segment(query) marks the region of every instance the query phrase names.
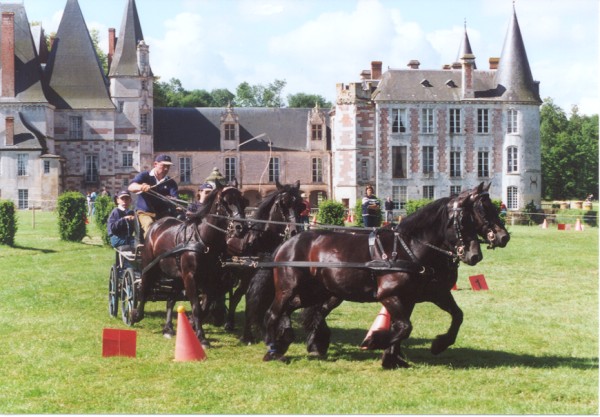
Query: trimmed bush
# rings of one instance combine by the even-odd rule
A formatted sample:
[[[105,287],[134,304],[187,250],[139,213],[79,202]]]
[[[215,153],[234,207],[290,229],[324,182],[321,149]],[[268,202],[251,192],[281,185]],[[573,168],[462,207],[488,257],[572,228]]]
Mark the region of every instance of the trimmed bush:
[[[101,196],[96,197],[95,204],[94,221],[104,244],[109,245],[110,241],[108,234],[107,225],[107,221],[110,214],[116,205],[112,197],[108,196]]]
[[[405,207],[406,213],[407,216],[414,213],[415,212],[421,208],[432,202],[434,200],[428,199],[420,199],[418,200],[408,200]]]
[[[57,208],[59,235],[61,240],[75,242],[81,242],[87,234],[86,222],[87,204],[86,197],[80,193],[72,191],[73,192],[66,192],[60,195],[57,202]]]
[[[4,245],[13,246],[14,244],[14,240],[18,227],[16,214],[16,210],[15,206],[13,202],[8,200],[0,200],[0,244]]]
[[[329,225],[344,226],[345,214],[345,208],[342,203],[331,200],[325,200],[318,206],[319,210],[317,215],[317,219],[318,223],[323,224]]]

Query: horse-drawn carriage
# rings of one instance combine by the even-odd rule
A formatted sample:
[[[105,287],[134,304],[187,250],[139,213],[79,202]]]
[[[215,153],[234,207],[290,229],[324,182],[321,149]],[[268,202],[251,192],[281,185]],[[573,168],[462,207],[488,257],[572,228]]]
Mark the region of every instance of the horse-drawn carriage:
[[[370,348],[385,349],[382,364],[385,369],[406,366],[399,344],[411,334],[410,316],[416,303],[427,301],[432,302],[451,315],[452,321],[447,333],[437,336],[432,345],[432,353],[437,354],[453,344],[462,321],[462,313],[450,291],[456,281],[459,260],[472,265],[482,259],[478,235],[485,239],[491,246],[505,246],[509,237],[483,184],[458,196],[441,199],[392,228],[303,231],[295,221],[298,211],[297,203],[301,201],[298,185],[274,194],[260,211],[263,215],[248,219],[240,215],[240,201],[235,202],[236,210],[205,212],[203,221],[190,225],[189,236],[196,230],[199,242],[212,242],[216,240],[229,247],[229,254],[238,250],[249,263],[220,258],[221,265],[236,266],[247,274],[244,291],[258,271],[267,271],[263,282],[270,291],[268,312],[261,311],[266,325],[265,341],[269,349],[263,360],[282,360],[293,337],[290,314],[301,307],[309,312],[307,345],[309,352],[322,356],[327,352],[331,333],[325,322],[327,315],[344,301],[381,302],[391,315],[391,330],[385,339],[370,341]],[[182,244],[173,229],[184,227],[173,220],[168,227],[152,226],[148,237],[152,247],[142,250],[141,263],[145,266],[139,278],[140,286],[139,298],[135,289],[136,268],[126,268],[120,291],[123,309],[132,318],[128,324],[141,320],[145,301],[151,300],[150,295],[163,274],[182,281],[192,308],[194,325],[198,339],[204,344],[208,344],[201,326],[202,316],[197,293],[211,290],[206,281],[212,278],[206,270],[205,254],[186,248],[176,261],[170,251]],[[233,222],[243,223],[246,229],[237,234],[214,234],[211,241],[204,237],[211,228],[220,229]],[[285,241],[282,225],[299,233]],[[126,290],[130,279],[134,281],[133,301]],[[168,307],[164,332],[168,332],[171,318]],[[259,255],[273,252],[272,259],[266,261]],[[167,233],[167,245],[160,244]],[[235,305],[229,312],[231,317],[235,311]],[[209,222],[221,222],[219,227]],[[247,296],[247,310],[251,303]]]

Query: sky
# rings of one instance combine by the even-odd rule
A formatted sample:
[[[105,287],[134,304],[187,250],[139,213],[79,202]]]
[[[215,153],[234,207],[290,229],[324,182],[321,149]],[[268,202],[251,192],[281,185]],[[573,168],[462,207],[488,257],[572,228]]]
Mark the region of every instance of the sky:
[[[150,61],[153,72],[162,81],[178,78],[186,90],[225,88],[234,93],[241,82],[266,86],[276,80],[286,80],[283,97],[296,93],[317,94],[331,102],[335,102],[336,84],[356,82],[362,70],[369,69],[371,61],[382,61],[384,72],[387,68],[402,69],[413,59],[420,60],[420,69],[437,69],[456,61],[466,27],[478,69],[488,68],[489,57],[499,57],[514,7],[516,11],[533,76],[540,84],[541,98],[550,98],[569,115],[575,104],[581,114],[600,114],[599,83],[599,0],[250,0],[136,0],[143,33],[150,50]],[[98,29],[101,49],[107,51],[108,28],[120,28],[127,0],[78,0],[88,29]],[[30,21],[41,22],[47,34],[57,30],[67,0],[22,0]]]

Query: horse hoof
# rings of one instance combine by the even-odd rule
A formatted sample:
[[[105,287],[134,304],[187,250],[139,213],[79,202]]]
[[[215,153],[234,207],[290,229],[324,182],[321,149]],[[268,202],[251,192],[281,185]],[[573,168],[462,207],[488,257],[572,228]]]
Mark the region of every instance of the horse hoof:
[[[172,339],[172,338],[174,335],[174,333],[167,331],[163,331],[163,337],[167,339]]]
[[[326,359],[327,355],[317,351],[309,351],[308,353],[308,357],[311,359]]]
[[[201,341],[201,343],[202,347],[206,349],[210,349],[211,346],[209,342],[207,341]]]
[[[289,359],[283,355],[275,352],[267,352],[263,358],[264,363],[265,362],[274,361],[279,361],[285,363],[289,363]]]
[[[233,324],[228,322],[224,324],[224,330],[228,332],[232,332],[235,328]]]
[[[253,338],[249,338],[242,336],[239,340],[241,344],[247,345],[249,346],[255,344],[255,342]]]
[[[439,336],[434,339],[434,340],[431,345],[431,352],[433,355],[437,355],[441,353],[447,349],[450,345],[443,337]]]
[[[408,368],[411,366],[399,356],[394,354],[384,354],[382,360],[382,368],[387,370],[391,370],[401,368]]]

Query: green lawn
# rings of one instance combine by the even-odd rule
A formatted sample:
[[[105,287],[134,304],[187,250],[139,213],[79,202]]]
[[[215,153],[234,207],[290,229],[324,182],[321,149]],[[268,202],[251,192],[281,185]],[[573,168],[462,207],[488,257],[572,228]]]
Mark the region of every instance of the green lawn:
[[[512,238],[507,248],[484,252],[484,260],[476,267],[461,266],[456,299],[466,315],[456,344],[437,357],[429,353],[430,340],[449,326],[450,316],[430,304],[419,304],[413,315],[414,330],[404,349],[412,368],[385,372],[380,365],[380,352],[359,350],[359,345],[380,308],[378,304],[343,304],[331,314],[328,322],[334,333],[328,360],[308,359],[301,332],[296,325],[296,342],[290,348],[291,364],[261,362],[266,349],[264,345],[242,346],[237,341],[238,334],[231,335],[213,326],[205,326],[212,343],[206,362],[173,362],[175,341],[161,336],[164,303],[148,303],[148,316],[133,328],[137,333],[137,358],[101,357],[103,328],[127,329],[123,322],[108,315],[107,293],[109,269],[114,261],[113,250],[102,246],[93,225],[88,226],[91,236],[79,244],[59,241],[55,214],[36,212],[34,229],[31,212],[20,212],[15,248],[0,246],[0,364],[0,414],[121,414],[189,414],[193,413],[236,414],[598,414],[598,228],[588,228],[581,232],[521,226],[510,227]],[[470,291],[468,276],[484,273],[490,291]],[[242,306],[238,307],[238,323],[243,322]]]

